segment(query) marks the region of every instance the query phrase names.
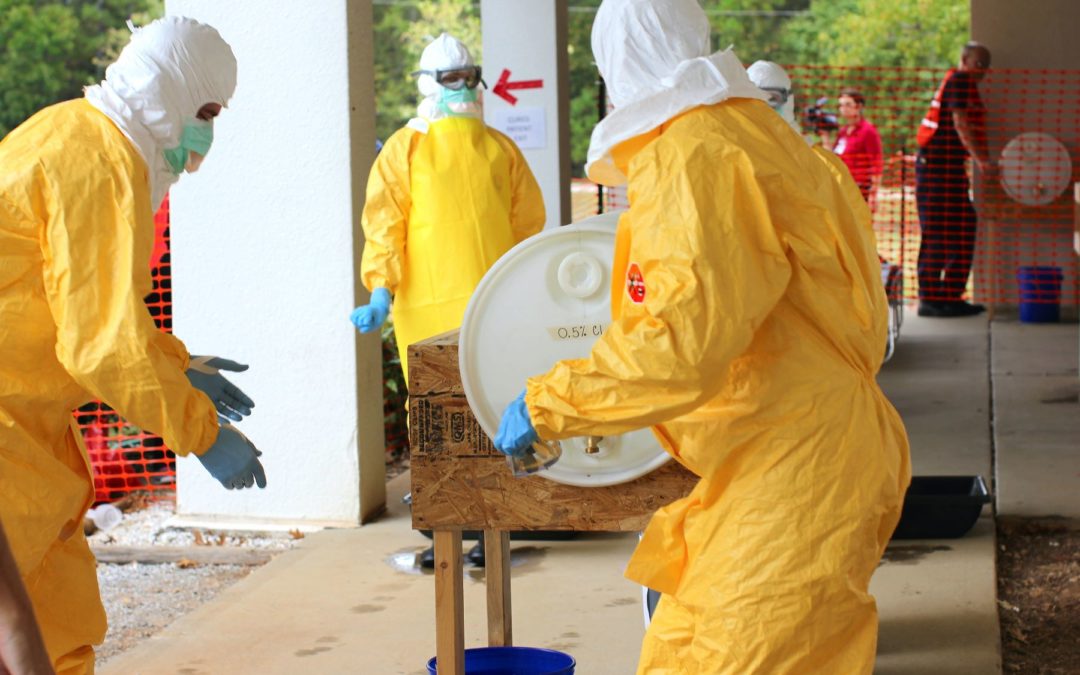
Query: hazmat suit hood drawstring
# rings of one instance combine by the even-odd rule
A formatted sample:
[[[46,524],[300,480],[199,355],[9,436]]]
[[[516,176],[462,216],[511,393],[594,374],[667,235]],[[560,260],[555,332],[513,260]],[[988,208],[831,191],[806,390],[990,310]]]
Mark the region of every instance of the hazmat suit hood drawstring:
[[[148,165],[152,208],[157,209],[168,189],[179,179],[166,162],[164,151],[179,144],[185,118],[193,118],[205,103],[217,103],[226,107],[236,88],[237,64],[232,50],[215,29],[190,18],[168,16],[134,30],[131,39],[116,61],[108,67],[103,81],[86,89],[85,96],[92,105],[110,118],[132,143]]]

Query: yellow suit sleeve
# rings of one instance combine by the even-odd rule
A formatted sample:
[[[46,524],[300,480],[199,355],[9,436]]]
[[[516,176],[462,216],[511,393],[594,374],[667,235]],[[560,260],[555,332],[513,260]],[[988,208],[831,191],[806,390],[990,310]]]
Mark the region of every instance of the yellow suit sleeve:
[[[410,157],[418,131],[406,127],[393,134],[387,141],[378,155],[369,175],[361,224],[366,238],[361,261],[361,281],[369,291],[379,287],[388,288],[393,295],[402,280],[408,220],[411,207],[410,180]]]
[[[43,248],[45,264],[44,277],[47,298],[57,329],[57,357],[71,376],[90,394],[106,402],[128,421],[161,436],[170,449],[181,455],[204,452],[216,439],[219,427],[214,406],[208,397],[191,385],[184,372],[188,356],[180,341],[159,332],[142,299],[151,285],[147,262],[152,246],[153,229],[145,199],[136,199],[129,176],[107,172],[108,163],[102,161],[91,175],[57,177],[44,191],[48,199]],[[148,211],[143,223],[135,215],[141,207]]]
[[[873,217],[868,205],[863,197],[848,168],[834,152],[826,149],[819,143],[810,147],[814,154],[824,162],[847,203],[851,206],[859,223],[863,224],[868,232],[873,236]]]
[[[190,363],[190,355],[182,341],[171,334],[157,330],[154,336],[154,340],[159,350],[177,367],[182,371],[186,371]]]
[[[637,265],[644,277],[645,298],[635,304],[624,290],[618,318],[595,344],[588,358],[559,362],[548,374],[528,379],[526,401],[531,418],[541,439],[557,439],[590,434],[617,434],[667,421],[696,409],[720,392],[729,364],[747,349],[755,333],[784,292],[792,273],[749,159],[732,147],[723,157],[696,155],[699,159],[687,162],[677,148],[657,142],[638,153],[631,164],[630,209],[619,226],[630,228],[629,266]]]
[[[510,223],[516,243],[542,231],[546,221],[546,213],[542,192],[525,158],[518,147],[507,137],[506,142],[511,159],[511,172],[512,188],[510,218]]]

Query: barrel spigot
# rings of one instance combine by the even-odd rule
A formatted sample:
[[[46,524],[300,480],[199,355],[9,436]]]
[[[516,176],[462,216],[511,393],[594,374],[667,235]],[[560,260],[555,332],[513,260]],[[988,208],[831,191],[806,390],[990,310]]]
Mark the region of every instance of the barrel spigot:
[[[585,453],[589,455],[597,454],[601,449],[599,444],[603,437],[601,436],[587,436],[586,439]]]

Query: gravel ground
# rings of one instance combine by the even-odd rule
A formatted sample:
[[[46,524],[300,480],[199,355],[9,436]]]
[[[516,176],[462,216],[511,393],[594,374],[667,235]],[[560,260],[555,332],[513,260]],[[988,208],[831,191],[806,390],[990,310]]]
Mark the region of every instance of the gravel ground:
[[[139,564],[98,564],[99,584],[109,623],[109,629],[104,642],[97,650],[99,665],[155,634],[180,617],[213,598],[223,590],[252,572],[257,567],[241,565]],[[122,521],[107,532],[96,532],[88,538],[93,547],[123,546],[138,547],[167,546],[218,546],[275,551],[282,551],[295,547],[303,536],[298,533],[241,533],[179,528],[165,525],[175,512],[171,502],[156,502],[125,513]]]
[[[270,550],[284,550],[294,547],[300,538],[287,532],[274,533],[224,532],[214,531],[203,528],[183,528],[170,526],[166,523],[175,513],[173,503],[166,501],[150,502],[143,508],[125,513],[122,521],[107,532],[96,532],[88,538],[91,546],[166,546],[221,545]]]
[[[98,578],[109,624],[104,643],[96,649],[98,666],[115,656],[137,645],[158,632],[180,617],[215,597],[221,591],[249,574],[256,567],[235,565],[212,565],[183,568],[176,564],[146,564],[133,563],[125,565],[98,564]]]

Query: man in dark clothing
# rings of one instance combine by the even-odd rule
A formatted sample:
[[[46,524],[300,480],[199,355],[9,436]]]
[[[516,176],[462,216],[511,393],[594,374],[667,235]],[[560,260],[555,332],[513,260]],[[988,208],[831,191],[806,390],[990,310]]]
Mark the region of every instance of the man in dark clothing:
[[[995,169],[987,151],[986,132],[986,111],[976,88],[990,65],[991,55],[986,46],[970,41],[963,49],[960,66],[949,71],[934,97],[931,106],[918,131],[919,151],[916,162],[916,196],[922,235],[918,260],[919,316],[939,317],[968,316],[983,312],[985,307],[961,300],[972,265],[977,219],[970,197],[965,162],[970,155],[982,178],[990,176]]]

